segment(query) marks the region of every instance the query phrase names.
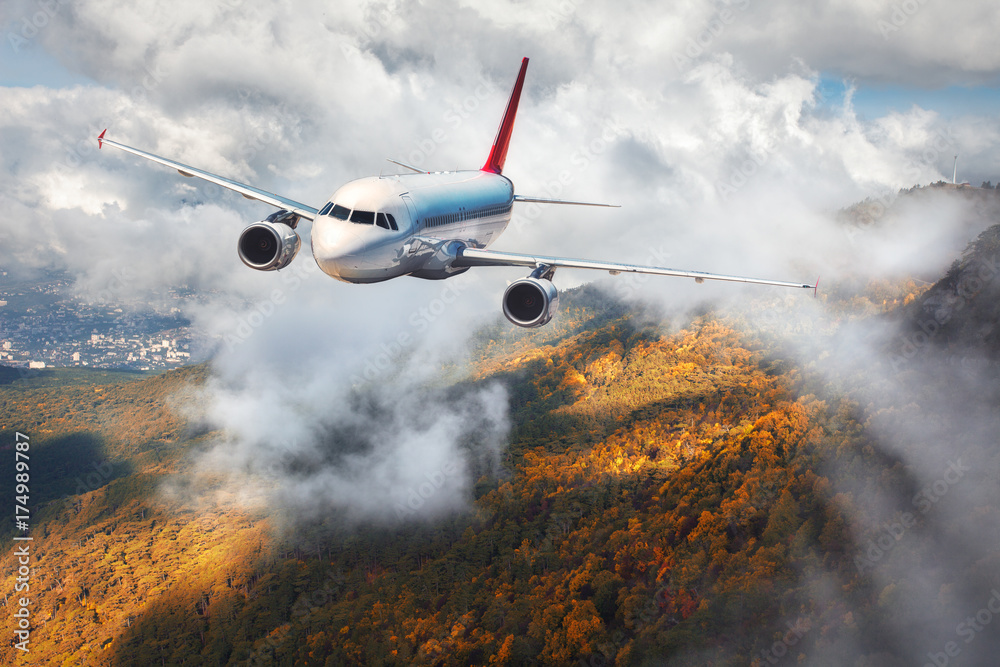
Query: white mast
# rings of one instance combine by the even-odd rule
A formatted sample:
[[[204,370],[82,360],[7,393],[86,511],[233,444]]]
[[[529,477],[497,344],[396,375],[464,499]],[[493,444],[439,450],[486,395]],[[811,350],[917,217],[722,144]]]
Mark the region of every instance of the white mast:
[[[957,161],[958,155],[954,155],[954,165],[953,180],[953,184],[957,184]]]

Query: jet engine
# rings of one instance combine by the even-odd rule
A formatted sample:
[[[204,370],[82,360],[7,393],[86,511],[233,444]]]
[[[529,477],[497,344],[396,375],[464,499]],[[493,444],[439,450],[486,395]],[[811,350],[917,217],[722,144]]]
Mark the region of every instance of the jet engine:
[[[528,277],[514,282],[506,290],[503,297],[503,311],[508,320],[518,326],[529,328],[539,327],[549,322],[558,310],[558,293],[551,281],[544,276],[546,272],[537,270]]]
[[[238,243],[238,253],[244,264],[253,269],[263,271],[279,270],[288,266],[298,253],[301,245],[300,236],[294,231],[300,218],[290,211],[282,210],[268,216],[265,220],[251,224],[241,233]]]

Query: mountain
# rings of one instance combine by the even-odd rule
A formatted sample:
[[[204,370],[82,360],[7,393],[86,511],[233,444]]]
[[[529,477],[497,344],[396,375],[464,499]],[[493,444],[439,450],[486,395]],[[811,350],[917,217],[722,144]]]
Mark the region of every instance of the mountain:
[[[913,347],[923,345],[983,353],[995,359],[1000,357],[1000,225],[984,230],[968,247],[961,257],[954,262],[948,272],[903,312]]]
[[[669,320],[643,316],[591,285],[565,294],[563,312],[551,326],[533,332],[489,327],[478,334],[470,368],[443,394],[453,401],[477,387],[500,383],[509,395],[512,429],[501,458],[477,468],[466,510],[432,521],[421,519],[419,503],[401,509],[396,522],[358,526],[335,516],[297,521],[280,508],[244,505],[222,477],[191,474],[210,444],[222,436],[192,418],[212,369],[204,364],[151,376],[60,371],[60,381],[11,375],[0,386],[5,485],[13,476],[15,430],[31,437],[31,655],[19,657],[26,664],[158,665],[524,664],[709,665],[903,665],[960,657],[964,664],[988,664],[998,648],[995,631],[977,614],[1000,588],[996,382],[951,361],[957,351],[976,359],[996,354],[996,284],[983,273],[1000,240],[999,225],[984,232],[947,276],[919,294],[908,281],[855,292],[833,285],[827,304],[860,315],[787,339],[752,325],[769,304],[751,303],[744,315],[712,312]],[[926,316],[948,306],[954,314],[897,369],[900,342],[925,329]],[[14,611],[17,565],[12,550],[3,556],[5,604]],[[18,649],[5,643],[0,658],[15,665]],[[863,359],[856,351],[876,339]]]

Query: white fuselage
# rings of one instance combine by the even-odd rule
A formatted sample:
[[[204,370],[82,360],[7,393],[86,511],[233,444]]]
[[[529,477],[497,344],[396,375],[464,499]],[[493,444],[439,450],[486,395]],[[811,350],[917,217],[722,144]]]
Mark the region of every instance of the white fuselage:
[[[433,279],[445,278],[462,271],[434,258],[443,241],[458,241],[471,248],[485,248],[499,236],[510,222],[514,194],[512,181],[501,175],[483,171],[459,171],[455,172],[420,173],[364,178],[349,182],[337,190],[313,222],[311,236],[313,255],[321,270],[333,277],[349,283],[373,283],[405,275]],[[386,228],[386,222],[398,229]],[[377,222],[367,222],[377,215]]]

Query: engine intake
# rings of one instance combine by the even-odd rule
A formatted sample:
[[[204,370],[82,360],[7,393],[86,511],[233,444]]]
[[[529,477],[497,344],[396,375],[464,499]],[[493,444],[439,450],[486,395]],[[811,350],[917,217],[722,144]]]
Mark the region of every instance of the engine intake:
[[[238,243],[238,253],[244,264],[253,269],[261,271],[279,270],[289,265],[300,249],[301,241],[294,229],[298,222],[298,216],[288,211],[279,211],[262,221],[249,225],[240,235]]]
[[[549,322],[558,310],[558,293],[552,282],[543,278],[529,277],[513,282],[506,290],[503,297],[503,311],[508,320],[519,327],[532,328],[541,326]]]

